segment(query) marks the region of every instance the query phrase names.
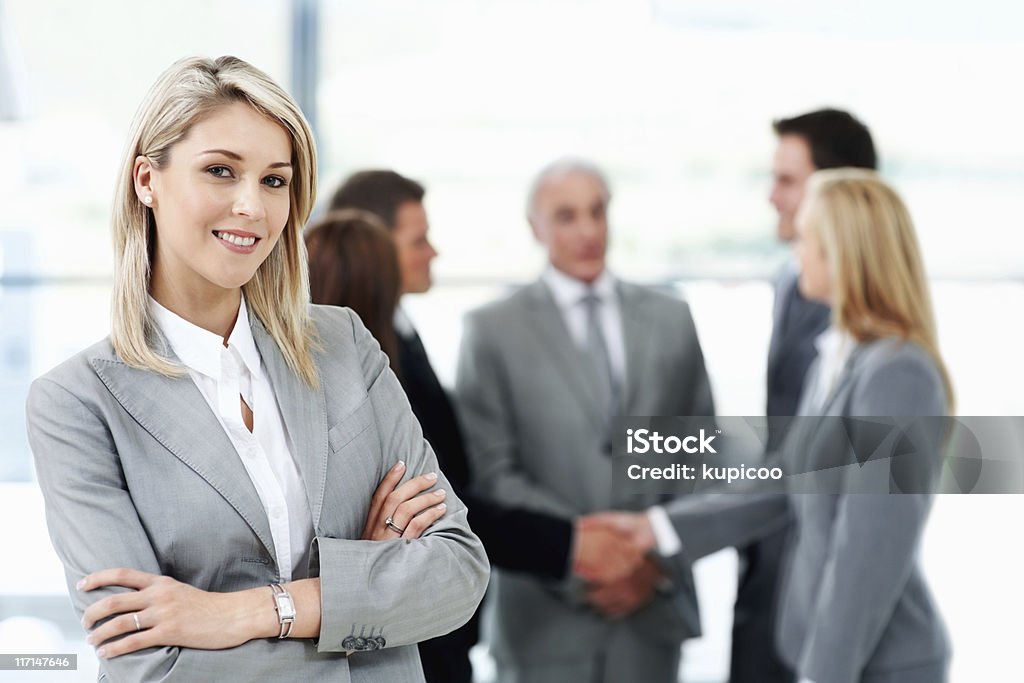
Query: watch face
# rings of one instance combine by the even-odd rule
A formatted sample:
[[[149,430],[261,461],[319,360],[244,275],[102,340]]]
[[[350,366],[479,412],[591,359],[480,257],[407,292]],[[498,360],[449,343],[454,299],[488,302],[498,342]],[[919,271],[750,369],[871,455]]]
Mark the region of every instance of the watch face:
[[[276,594],[275,599],[280,619],[293,619],[295,616],[295,609],[292,601],[290,595],[282,594]]]

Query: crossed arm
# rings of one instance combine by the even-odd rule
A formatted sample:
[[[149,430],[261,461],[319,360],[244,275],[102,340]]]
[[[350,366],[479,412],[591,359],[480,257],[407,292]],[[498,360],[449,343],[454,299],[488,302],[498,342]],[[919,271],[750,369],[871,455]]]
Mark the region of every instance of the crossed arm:
[[[231,592],[204,591],[170,577],[128,568],[113,568],[90,573],[76,584],[76,589],[84,593],[103,588],[118,586],[132,590],[102,598],[85,609],[81,623],[90,633],[86,641],[97,648],[98,657],[111,658],[151,647],[168,645],[211,650],[232,648],[254,639],[279,636],[279,622],[273,607],[272,592],[269,586]],[[389,471],[374,494],[361,539],[375,541],[418,538],[445,514],[445,489],[428,492],[438,478],[428,473],[400,483],[407,467],[401,461]],[[295,580],[284,585],[296,605],[296,619],[289,637],[303,639],[320,637],[320,578]],[[400,535],[384,524],[388,517],[405,532]]]
[[[426,510],[409,509],[409,522],[400,518],[397,507],[371,509],[363,539],[317,537],[314,542],[319,562],[319,577],[288,583],[299,613],[290,641],[265,640],[280,632],[268,586],[223,593],[204,591],[167,575],[132,499],[110,427],[101,416],[102,410],[48,377],[34,383],[28,401],[29,436],[44,497],[51,538],[64,567],[73,604],[108,659],[105,669],[112,680],[203,680],[223,672],[226,665],[238,679],[264,678],[279,670],[287,679],[310,666],[322,666],[347,650],[342,643],[352,624],[387,624],[387,648],[411,644],[458,627],[472,615],[486,587],[487,565],[479,540],[468,530],[465,505],[448,493],[447,510],[436,508],[446,497],[429,494],[420,502]],[[380,430],[383,453],[407,453],[408,470],[396,476],[428,475],[438,467],[409,410],[393,409],[405,405],[398,382],[386,367],[386,359],[360,323],[353,319],[352,332],[375,411],[390,406],[391,429]],[[371,543],[389,530],[378,519],[385,511],[406,527],[406,543]],[[312,659],[307,640],[320,637]],[[429,485],[448,489],[447,482],[441,477]],[[223,648],[233,648],[230,660],[224,660]],[[417,510],[424,519],[413,523]],[[110,638],[130,634],[113,642]]]

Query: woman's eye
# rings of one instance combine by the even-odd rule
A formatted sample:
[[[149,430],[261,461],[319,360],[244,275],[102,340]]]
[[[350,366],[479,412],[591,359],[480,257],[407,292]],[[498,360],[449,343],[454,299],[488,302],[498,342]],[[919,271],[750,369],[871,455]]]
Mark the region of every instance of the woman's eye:
[[[263,182],[267,185],[272,188],[278,188],[285,187],[287,183],[285,179],[279,176],[269,176],[265,178]]]
[[[231,176],[231,171],[228,167],[224,166],[212,166],[207,169],[207,172],[214,176],[218,178],[227,178]]]

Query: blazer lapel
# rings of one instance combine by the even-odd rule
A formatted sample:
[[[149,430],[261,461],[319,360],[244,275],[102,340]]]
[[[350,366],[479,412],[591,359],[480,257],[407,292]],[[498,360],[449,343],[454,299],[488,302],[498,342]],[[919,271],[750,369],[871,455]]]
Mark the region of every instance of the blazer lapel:
[[[847,359],[832,391],[820,409],[816,414],[824,416],[837,413],[831,412],[836,405],[840,397],[845,394],[855,375],[853,371],[859,361],[859,357],[864,347],[860,344],[858,344]]]
[[[529,322],[537,327],[546,348],[554,359],[554,365],[564,377],[574,396],[578,397],[596,426],[602,428],[605,418],[605,411],[599,404],[597,397],[600,390],[594,373],[588,371],[586,358],[573,341],[561,313],[543,281],[538,281],[529,286],[529,304],[530,310]]]
[[[271,557],[276,556],[268,521],[262,503],[236,450],[202,394],[188,375],[177,378],[169,378],[147,370],[130,367],[116,358],[96,357],[89,361],[105,386],[136,422],[176,457],[217,490],[247,523],[262,543]],[[162,356],[177,359],[160,336],[157,346]]]
[[[769,348],[767,364],[767,371],[770,379],[776,374],[778,362],[781,356],[781,351],[788,346],[787,313],[796,288],[796,280],[790,273],[787,266],[785,271],[776,279],[773,305],[772,322],[773,328]]]
[[[637,296],[638,291],[628,284],[618,283],[618,290],[625,351],[625,370],[623,398],[623,404],[620,408],[623,415],[631,415],[637,398],[637,389],[644,384],[643,372],[649,364],[651,343],[654,336],[649,332],[654,327],[642,296]]]
[[[276,343],[256,316],[250,311],[250,325],[265,368],[270,378],[290,441],[294,449],[293,456],[304,484],[315,528],[318,528],[322,507],[328,458],[328,447],[326,405],[326,395],[323,385],[316,389],[307,385],[291,370]]]

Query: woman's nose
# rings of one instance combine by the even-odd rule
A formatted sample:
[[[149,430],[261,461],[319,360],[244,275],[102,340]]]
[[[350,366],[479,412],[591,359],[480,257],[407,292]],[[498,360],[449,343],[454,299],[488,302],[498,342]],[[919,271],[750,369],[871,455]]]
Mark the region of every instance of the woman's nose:
[[[238,192],[235,199],[232,211],[234,215],[242,216],[254,221],[262,220],[265,216],[265,210],[261,198],[259,184],[245,183],[240,183]]]

